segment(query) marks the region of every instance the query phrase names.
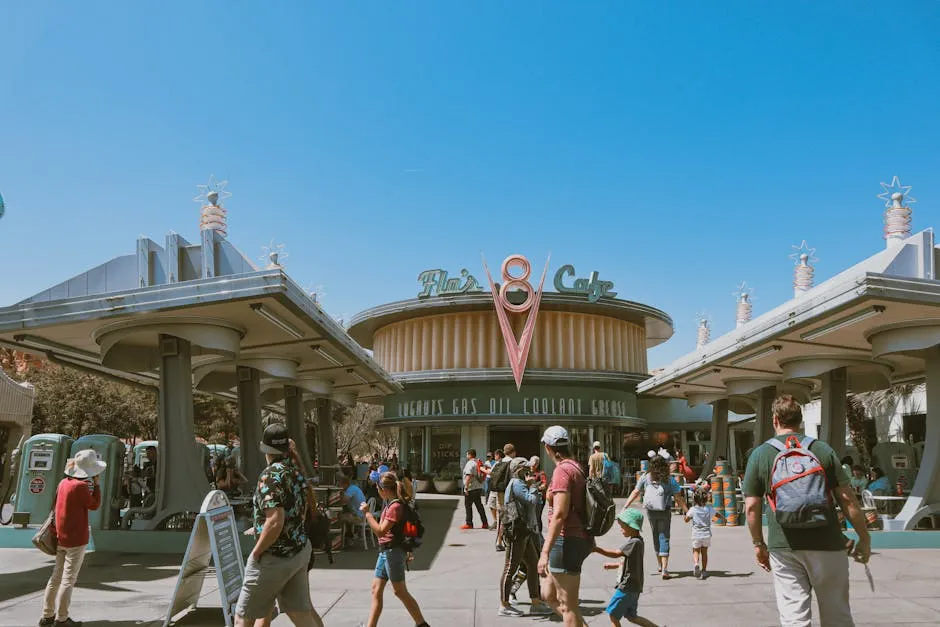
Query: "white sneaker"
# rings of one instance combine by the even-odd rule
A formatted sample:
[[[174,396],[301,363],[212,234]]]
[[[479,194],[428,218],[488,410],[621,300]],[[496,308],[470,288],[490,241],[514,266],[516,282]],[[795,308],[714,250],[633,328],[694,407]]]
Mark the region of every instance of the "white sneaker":
[[[501,606],[498,612],[498,616],[516,617],[520,617],[525,616],[525,613],[518,609],[510,605],[511,606]]]

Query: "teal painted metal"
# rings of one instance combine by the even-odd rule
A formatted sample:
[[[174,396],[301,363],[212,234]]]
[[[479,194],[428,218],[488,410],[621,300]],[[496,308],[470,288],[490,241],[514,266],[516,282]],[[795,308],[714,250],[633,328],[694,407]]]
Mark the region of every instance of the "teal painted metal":
[[[107,529],[116,528],[120,523],[121,491],[124,466],[125,446],[121,440],[113,435],[103,434],[92,434],[80,437],[72,444],[70,457],[74,457],[79,451],[90,449],[96,452],[98,459],[107,463],[107,468],[102,474],[99,480],[101,492],[101,504],[98,509],[89,512],[89,524],[92,529]]]
[[[39,524],[43,522],[53,507],[57,487],[64,474],[65,463],[70,453],[73,440],[70,436],[58,434],[39,434],[28,439],[23,448],[16,493],[15,512],[30,512],[30,524]]]

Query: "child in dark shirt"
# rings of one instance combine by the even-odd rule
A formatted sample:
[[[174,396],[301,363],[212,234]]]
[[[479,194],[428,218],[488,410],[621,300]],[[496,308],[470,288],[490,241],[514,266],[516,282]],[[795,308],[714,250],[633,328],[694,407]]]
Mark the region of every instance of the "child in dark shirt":
[[[593,551],[610,558],[623,558],[622,562],[604,563],[604,569],[622,568],[616,589],[606,610],[613,626],[621,627],[620,618],[626,618],[630,623],[652,627],[656,627],[654,623],[637,615],[639,596],[643,589],[643,573],[644,543],[640,533],[644,516],[639,509],[628,508],[621,511],[617,519],[623,535],[627,540],[619,550],[610,550],[595,546]]]

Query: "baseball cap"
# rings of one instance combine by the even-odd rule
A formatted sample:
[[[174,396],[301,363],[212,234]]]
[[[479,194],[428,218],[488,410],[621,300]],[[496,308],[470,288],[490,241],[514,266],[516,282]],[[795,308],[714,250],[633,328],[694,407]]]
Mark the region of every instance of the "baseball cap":
[[[633,508],[626,508],[620,512],[617,518],[621,522],[637,531],[642,531],[643,515],[640,510]]]
[[[265,428],[260,446],[261,453],[276,455],[288,453],[290,449],[289,438],[289,434],[286,426],[279,423],[274,423]]]
[[[515,473],[522,467],[531,467],[531,463],[523,457],[517,457],[512,459],[510,463],[509,470],[510,473]]]
[[[542,442],[550,446],[568,445],[569,441],[569,436],[567,431],[564,427],[557,425],[547,427],[541,439]]]
[[[599,441],[595,441],[593,444],[593,448],[601,449],[601,444]]]

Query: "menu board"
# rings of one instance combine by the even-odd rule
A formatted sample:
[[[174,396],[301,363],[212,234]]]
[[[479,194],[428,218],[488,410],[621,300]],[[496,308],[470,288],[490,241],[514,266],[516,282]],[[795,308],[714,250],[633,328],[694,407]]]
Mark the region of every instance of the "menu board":
[[[210,564],[214,564],[215,568],[225,625],[231,627],[234,623],[234,610],[242,585],[244,574],[244,566],[234,512],[224,493],[216,490],[209,493],[203,503],[200,514],[197,516],[180,570],[179,578],[170,601],[165,627],[179,614],[196,608]]]

